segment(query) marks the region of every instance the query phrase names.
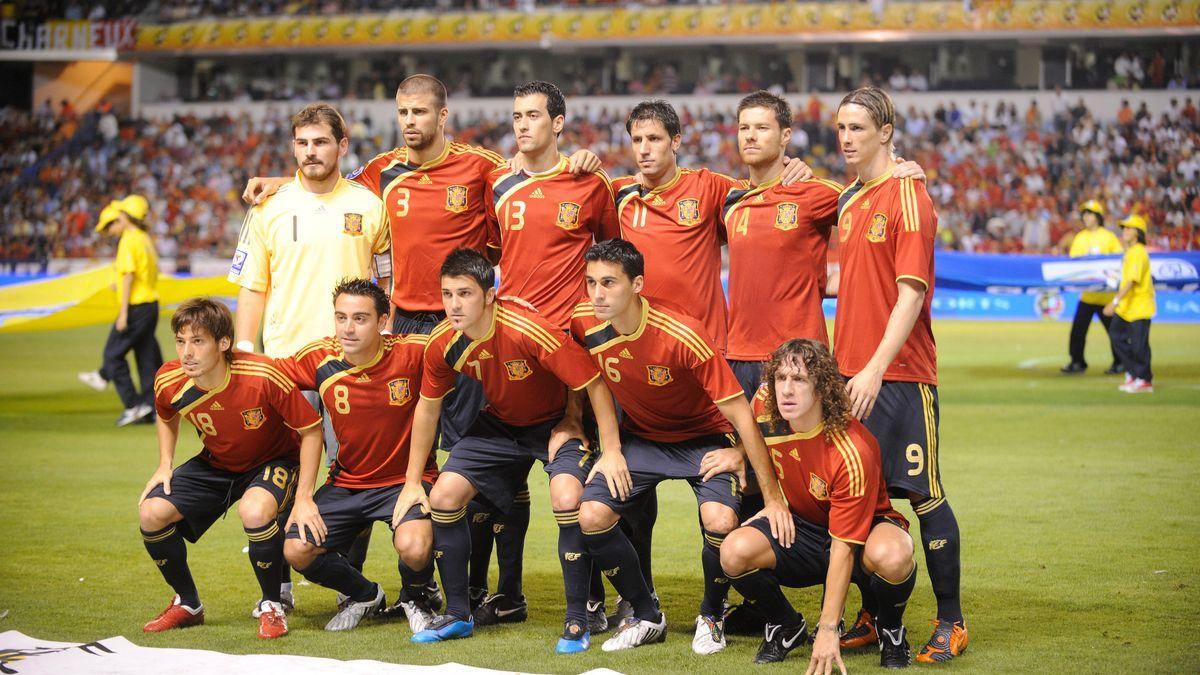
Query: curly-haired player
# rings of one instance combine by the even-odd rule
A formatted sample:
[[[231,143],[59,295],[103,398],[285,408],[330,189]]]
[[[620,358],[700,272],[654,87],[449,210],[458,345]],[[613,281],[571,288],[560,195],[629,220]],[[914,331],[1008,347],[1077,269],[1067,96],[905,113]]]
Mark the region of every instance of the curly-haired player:
[[[728,534],[721,548],[721,565],[737,590],[768,616],[763,640],[754,662],[777,662],[809,639],[805,621],[784,596],[780,586],[801,587],[825,583],[825,594],[808,672],[830,673],[835,663],[845,672],[840,659],[839,625],[852,573],[867,578],[878,599],[877,624],[880,632],[903,636],[902,613],[914,586],[916,565],[906,519],[892,509],[883,478],[878,444],[865,426],[851,415],[851,405],[836,363],[824,345],[811,339],[792,339],[778,348],[766,363],[763,387],[755,398],[756,415],[773,460],[774,469],[792,510],[796,534],[791,546],[782,546],[761,518]],[[904,668],[911,661],[906,641],[881,641],[881,665]]]

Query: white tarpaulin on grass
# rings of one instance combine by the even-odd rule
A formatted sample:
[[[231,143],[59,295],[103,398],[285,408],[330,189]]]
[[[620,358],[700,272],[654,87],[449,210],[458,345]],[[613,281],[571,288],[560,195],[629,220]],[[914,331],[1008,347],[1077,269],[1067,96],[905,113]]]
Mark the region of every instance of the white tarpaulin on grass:
[[[340,675],[372,675],[493,674],[510,672],[466,666],[454,663],[431,666],[399,665],[370,660],[343,661],[317,657],[282,655],[233,655],[204,650],[140,647],[119,636],[84,644],[47,641],[29,637],[17,631],[0,632],[0,675],[82,674],[113,675],[161,675],[165,673],[209,673],[257,675],[283,674],[298,675],[325,673]],[[590,670],[586,675],[616,674],[610,669]]]

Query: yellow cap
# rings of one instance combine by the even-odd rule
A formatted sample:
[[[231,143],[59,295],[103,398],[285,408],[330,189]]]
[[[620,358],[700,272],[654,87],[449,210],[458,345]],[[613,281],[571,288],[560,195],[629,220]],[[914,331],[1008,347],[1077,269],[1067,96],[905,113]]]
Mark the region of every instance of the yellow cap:
[[[119,209],[127,215],[132,218],[139,221],[144,221],[149,211],[149,205],[146,199],[140,195],[135,194],[128,196],[119,202]]]
[[[1097,200],[1093,199],[1085,202],[1080,206],[1080,212],[1091,212],[1102,218],[1105,216],[1105,209],[1102,203]]]
[[[100,214],[99,220],[95,228],[95,232],[102,232],[115,220],[119,217],[120,211],[118,207],[120,202],[114,200],[104,207]]]
[[[1118,223],[1122,227],[1127,227],[1142,231],[1143,233],[1147,232],[1148,224],[1147,220],[1143,216],[1136,214],[1132,214]]]

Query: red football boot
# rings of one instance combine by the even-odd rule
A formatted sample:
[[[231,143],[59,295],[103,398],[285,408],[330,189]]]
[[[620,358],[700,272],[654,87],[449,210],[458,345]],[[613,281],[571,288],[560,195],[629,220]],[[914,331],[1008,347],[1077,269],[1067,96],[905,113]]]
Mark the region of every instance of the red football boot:
[[[258,637],[262,639],[273,639],[282,637],[288,634],[287,618],[281,604],[263,600],[260,604],[261,613],[259,619]]]
[[[182,605],[179,596],[175,595],[170,605],[154,619],[144,625],[143,631],[149,633],[160,632],[172,629],[204,624],[204,613],[203,606],[193,609]]]

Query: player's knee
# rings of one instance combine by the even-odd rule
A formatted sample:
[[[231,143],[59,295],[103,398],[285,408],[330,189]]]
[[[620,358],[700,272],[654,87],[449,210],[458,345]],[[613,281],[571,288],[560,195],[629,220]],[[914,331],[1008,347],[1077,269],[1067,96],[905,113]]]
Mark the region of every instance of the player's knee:
[[[239,516],[245,528],[260,528],[266,526],[276,519],[279,511],[272,500],[244,500],[239,503],[238,512]]]
[[[395,549],[405,564],[413,568],[422,567],[428,560],[433,541],[432,530],[427,521],[410,521],[397,529],[393,539]],[[407,525],[413,525],[413,527],[404,527]],[[422,523],[426,527],[419,527]]]
[[[295,569],[299,571],[303,571],[309,567],[318,554],[318,548],[310,543],[297,539],[289,539],[285,540],[283,552],[287,563]]]
[[[754,537],[754,532],[749,528],[741,528],[730,533],[725,539],[720,549],[720,559],[722,568],[726,575],[733,576],[739,576],[752,569],[753,562],[760,547],[758,541],[762,537]]]
[[[429,495],[430,505],[433,509],[444,511],[460,509],[470,501],[471,494],[459,483],[466,483],[465,479],[454,480],[454,474],[447,474],[436,483]]]
[[[704,529],[711,533],[721,535],[730,533],[739,525],[737,515],[731,508],[710,503],[704,505],[701,511],[701,520]]]
[[[579,522],[581,529],[585,532],[591,532],[604,530],[614,525],[618,519],[616,513],[606,505],[600,502],[587,501],[580,504]]]
[[[863,553],[864,566],[870,571],[890,581],[897,582],[906,578],[911,571],[914,563],[913,550],[911,544],[906,545],[898,540],[889,540],[885,541],[868,541]]]
[[[177,513],[176,509],[166,500],[158,498],[151,498],[143,501],[139,506],[139,524],[141,529],[147,532],[156,532],[165,528],[174,522],[173,516]]]
[[[582,494],[582,485],[572,477],[561,476],[555,479],[551,486],[551,508],[556,511],[570,511],[579,507]]]

